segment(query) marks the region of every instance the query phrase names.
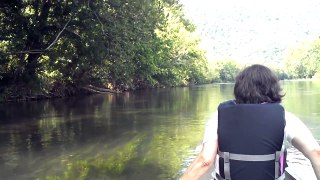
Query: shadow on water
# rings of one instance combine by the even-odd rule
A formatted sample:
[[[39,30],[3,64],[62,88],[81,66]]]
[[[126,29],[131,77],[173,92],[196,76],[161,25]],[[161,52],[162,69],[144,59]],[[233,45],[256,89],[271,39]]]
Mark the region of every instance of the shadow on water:
[[[79,98],[61,99],[50,101],[0,104],[0,112],[4,114],[0,122],[0,150],[1,156],[0,175],[1,179],[139,179],[167,179],[174,178],[180,166],[181,153],[181,147],[187,149],[190,145],[183,142],[196,136],[198,140],[202,134],[198,124],[203,124],[205,113],[197,111],[206,108],[207,102],[200,103],[199,98],[205,98],[187,88],[179,88],[175,89],[165,89],[145,91],[139,91],[122,95],[102,95]],[[191,122],[192,127],[185,126],[186,122]],[[190,129],[196,129],[192,133],[186,134]]]
[[[0,129],[1,137],[1,145],[0,149],[1,155],[1,179],[34,179],[37,177],[62,175],[63,179],[75,179],[69,175],[76,169],[83,175],[84,169],[90,169],[90,162],[94,161],[94,156],[98,159],[113,159],[119,163],[115,169],[117,172],[124,161],[116,152],[124,153],[127,159],[134,154],[127,151],[133,151],[141,135],[134,128],[134,117],[128,114],[121,113],[121,109],[125,104],[124,99],[120,97],[108,96],[103,97],[99,96],[93,96],[80,99],[69,99],[44,102],[28,102],[17,104],[10,103],[2,106],[1,111],[6,112],[1,120],[1,125]],[[114,164],[113,161],[104,160],[103,165]],[[113,169],[111,165],[108,172],[112,172]]]

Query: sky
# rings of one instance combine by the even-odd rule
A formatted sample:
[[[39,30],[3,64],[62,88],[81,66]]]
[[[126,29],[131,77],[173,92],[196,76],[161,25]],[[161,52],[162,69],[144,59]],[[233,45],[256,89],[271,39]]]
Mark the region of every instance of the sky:
[[[301,42],[314,40],[320,36],[320,1],[316,0],[270,0],[266,1],[242,0],[180,0],[180,3],[183,4],[186,17],[194,22],[198,27],[197,31],[201,34],[202,40],[201,46],[207,50],[209,60],[216,59],[233,59],[245,62],[248,61],[268,61],[281,62],[285,56],[286,50],[293,47],[298,46]]]

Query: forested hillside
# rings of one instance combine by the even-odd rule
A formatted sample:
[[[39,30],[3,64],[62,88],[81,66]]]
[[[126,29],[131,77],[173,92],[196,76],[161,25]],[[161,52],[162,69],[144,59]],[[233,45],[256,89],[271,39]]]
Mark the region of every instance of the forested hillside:
[[[196,3],[191,0],[180,0],[184,4],[186,17],[190,18],[198,28],[197,31],[202,35],[203,45],[208,52],[209,60],[218,61],[222,62],[212,62],[211,72],[215,75],[214,79],[225,81],[224,78],[230,79],[230,76],[222,75],[234,68],[235,61],[241,67],[247,64],[262,63],[267,65],[275,70],[281,79],[290,79],[319,77],[320,67],[319,49],[320,25],[320,2],[316,0],[295,1],[285,0],[279,1],[275,0],[263,1],[242,0],[244,1],[230,0],[220,1],[200,0]],[[216,70],[221,69],[224,65],[227,69],[223,70],[220,77]]]

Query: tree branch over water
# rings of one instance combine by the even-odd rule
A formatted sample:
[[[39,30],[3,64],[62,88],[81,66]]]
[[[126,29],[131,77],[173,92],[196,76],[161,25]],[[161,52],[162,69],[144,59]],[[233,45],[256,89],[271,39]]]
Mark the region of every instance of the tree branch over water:
[[[71,19],[71,17],[66,24],[65,24],[63,28],[57,35],[54,39],[53,42],[50,43],[47,47],[48,48],[36,50],[21,51],[13,53],[11,54],[41,54],[47,51],[57,42],[61,35],[68,25],[70,23]]]

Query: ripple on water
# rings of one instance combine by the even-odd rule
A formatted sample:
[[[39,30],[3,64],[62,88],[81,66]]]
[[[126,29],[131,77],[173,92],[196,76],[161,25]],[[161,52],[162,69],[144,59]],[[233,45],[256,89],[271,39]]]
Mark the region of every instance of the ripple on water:
[[[311,180],[317,180],[312,168],[310,161],[299,151],[296,149],[292,147],[291,147],[287,149],[288,154],[287,156],[287,160],[288,166],[287,171],[292,175],[298,180],[302,180],[306,179]]]

